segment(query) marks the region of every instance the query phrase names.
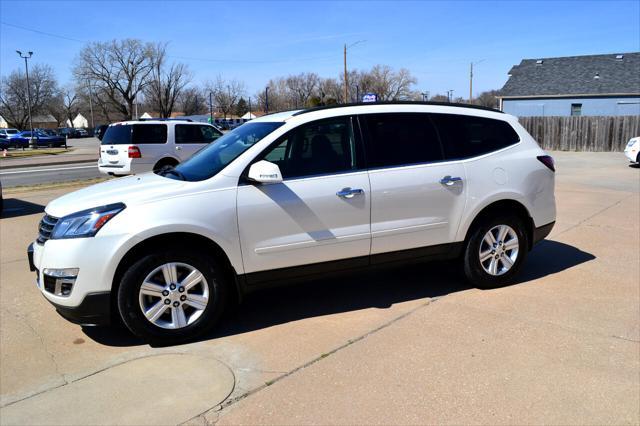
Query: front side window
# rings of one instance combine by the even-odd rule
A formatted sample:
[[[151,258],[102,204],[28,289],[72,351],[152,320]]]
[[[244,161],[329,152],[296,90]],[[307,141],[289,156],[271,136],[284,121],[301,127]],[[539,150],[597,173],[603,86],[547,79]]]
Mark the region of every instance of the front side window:
[[[184,162],[175,167],[175,170],[165,174],[166,177],[191,181],[199,181],[207,179],[217,174],[239,156],[255,144],[284,124],[281,122],[256,122],[252,123],[248,123],[218,138],[215,143],[208,145]]]
[[[308,176],[340,173],[356,169],[355,139],[349,116],[334,119],[322,120],[299,126],[280,138],[277,144],[266,152],[261,159],[272,162],[278,165],[284,179]]]
[[[446,159],[461,159],[474,157],[502,149],[519,142],[519,136],[509,123],[499,120],[472,116],[448,114],[433,114],[432,118],[436,125],[442,142]]]
[[[133,144],[165,144],[167,140],[167,126],[164,124],[142,124],[140,125],[133,125],[132,135],[131,139]]]
[[[370,167],[390,167],[439,161],[443,159],[442,151],[437,134],[427,114],[413,113],[388,113],[384,114],[371,114],[360,116],[366,124],[369,136],[369,141],[367,148],[368,163]]]

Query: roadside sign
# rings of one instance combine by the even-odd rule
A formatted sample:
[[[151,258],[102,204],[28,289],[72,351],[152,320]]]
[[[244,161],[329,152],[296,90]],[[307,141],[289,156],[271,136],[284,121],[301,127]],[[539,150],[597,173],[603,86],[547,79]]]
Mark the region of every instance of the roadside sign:
[[[377,100],[377,95],[373,93],[366,93],[368,94],[364,94],[362,98],[362,102],[376,102]]]

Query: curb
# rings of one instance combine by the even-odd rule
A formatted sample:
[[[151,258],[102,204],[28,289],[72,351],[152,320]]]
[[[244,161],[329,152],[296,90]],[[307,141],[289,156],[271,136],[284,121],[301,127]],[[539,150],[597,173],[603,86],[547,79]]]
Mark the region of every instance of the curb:
[[[31,164],[9,165],[4,165],[0,162],[0,170],[14,169],[19,168],[23,168],[38,167],[47,166],[62,165],[71,164],[86,163],[95,162],[97,167],[97,159],[92,159],[86,160],[80,160],[45,162],[35,163]]]

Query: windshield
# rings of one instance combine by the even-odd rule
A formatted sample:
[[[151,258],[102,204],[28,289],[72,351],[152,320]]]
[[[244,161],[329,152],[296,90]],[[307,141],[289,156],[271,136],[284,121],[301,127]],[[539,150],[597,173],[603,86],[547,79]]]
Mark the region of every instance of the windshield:
[[[201,150],[189,159],[175,167],[175,169],[161,172],[166,177],[191,181],[198,181],[207,179],[215,175],[248,149],[285,123],[279,122],[249,122],[227,133]]]
[[[6,132],[8,134],[17,134],[19,133],[18,130],[14,129],[7,129]]]

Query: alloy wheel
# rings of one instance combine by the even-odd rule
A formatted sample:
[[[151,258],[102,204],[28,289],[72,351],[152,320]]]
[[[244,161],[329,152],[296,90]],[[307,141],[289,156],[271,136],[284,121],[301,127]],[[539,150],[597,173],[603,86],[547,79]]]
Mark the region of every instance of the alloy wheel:
[[[172,262],[161,265],[148,274],[144,280],[139,290],[139,305],[146,319],[153,324],[164,329],[179,329],[194,323],[203,313],[209,302],[209,290],[207,282],[203,274],[197,268],[184,263]]]
[[[479,250],[479,257],[480,263],[485,271],[492,276],[499,276],[508,272],[513,266],[517,260],[519,251],[519,242],[518,237],[514,229],[507,225],[496,225],[488,231],[483,238]]]

